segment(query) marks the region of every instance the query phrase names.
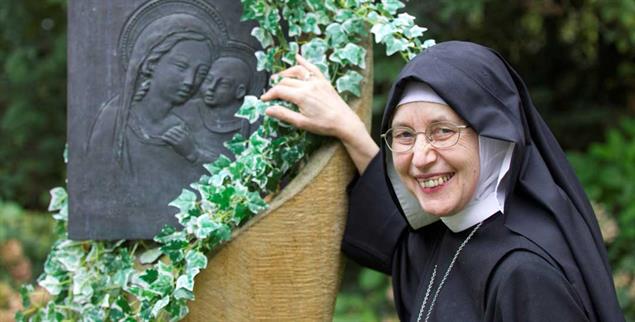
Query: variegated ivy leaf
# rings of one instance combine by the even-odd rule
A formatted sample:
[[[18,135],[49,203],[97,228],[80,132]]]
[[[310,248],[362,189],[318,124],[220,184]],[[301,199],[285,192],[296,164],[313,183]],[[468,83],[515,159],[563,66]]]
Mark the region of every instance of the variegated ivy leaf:
[[[341,77],[336,80],[336,87],[339,93],[349,92],[356,96],[361,96],[361,86],[360,84],[364,77],[359,73],[355,71],[349,71]]]
[[[393,34],[394,31],[394,27],[392,25],[388,24],[377,23],[372,27],[370,31],[374,34],[375,42],[378,43],[384,42],[387,37]]]
[[[280,16],[278,10],[275,8],[269,7],[265,10],[264,19],[260,21],[260,26],[273,34],[277,33],[280,27]]]
[[[345,32],[345,31],[340,23],[331,23],[326,27],[325,32],[328,40],[331,46],[336,48],[348,42],[348,37]]]
[[[328,45],[324,39],[318,38],[313,38],[312,40],[306,43],[301,46],[301,52],[303,57],[309,61],[314,64],[325,63],[326,61],[326,54],[328,47]]]
[[[159,314],[162,309],[167,306],[170,300],[170,298],[169,296],[165,296],[160,300],[155,303],[153,307],[151,312],[152,316],[156,318]]]
[[[194,299],[193,286],[194,288],[194,276],[186,273],[186,274],[179,276],[176,282],[176,286],[173,295],[175,299],[181,300],[185,299],[190,300]]]
[[[346,20],[342,22],[342,28],[350,35],[366,36],[368,33],[365,22],[364,20],[357,17],[353,17],[355,18],[346,19]]]
[[[336,49],[329,57],[331,61],[339,63],[345,65],[353,65],[361,68],[365,68],[365,63],[366,49],[353,43],[349,43],[343,48]]]
[[[205,164],[204,167],[210,174],[215,174],[217,173],[231,164],[233,162],[228,157],[222,154],[215,160],[215,161],[210,164]]]
[[[150,290],[156,292],[159,296],[163,297],[169,295],[174,287],[174,277],[172,273],[173,267],[160,261],[156,266],[158,275],[156,279],[150,285]],[[178,261],[172,261],[173,263]]]
[[[71,272],[75,272],[81,267],[82,263],[85,253],[82,245],[78,242],[67,240],[60,244],[56,252],[56,259],[66,271]]]
[[[189,310],[186,301],[171,301],[165,309],[170,314],[170,318],[169,322],[175,322],[179,321],[185,317],[188,314]]]
[[[266,2],[259,0],[241,0],[243,6],[243,10],[241,20],[251,20],[260,17],[264,16],[265,11],[266,7]]]
[[[60,294],[63,289],[63,286],[59,279],[51,275],[46,275],[43,279],[38,281],[38,284],[42,287],[47,290],[48,293],[54,296],[56,296]]]
[[[249,148],[252,149],[257,152],[261,153],[270,146],[271,142],[270,139],[268,139],[260,135],[261,134],[257,131],[250,136],[249,141]]]
[[[426,49],[430,47],[435,45],[436,43],[436,41],[432,39],[427,39],[429,40],[425,40],[422,45],[422,49]]]
[[[296,63],[296,58],[295,60],[296,54],[300,53],[299,52],[299,46],[297,42],[289,42],[288,47],[289,45],[288,51],[283,55],[282,60],[285,63],[289,65],[295,65]]]
[[[382,15],[381,15],[375,11],[371,11],[367,16],[366,19],[371,25],[384,24],[389,24],[390,22],[388,18]]]
[[[244,97],[244,100],[242,105],[234,116],[247,119],[251,124],[255,123],[264,113],[264,112],[269,105],[268,103],[263,102],[256,97],[251,95],[249,95]]]
[[[236,156],[241,154],[246,148],[247,142],[241,133],[237,133],[228,141],[224,142],[224,146],[231,152]]]
[[[156,261],[161,255],[161,251],[159,247],[151,249],[150,249],[146,251],[140,255],[139,260],[141,264],[150,264]]]
[[[389,56],[393,55],[394,53],[407,50],[409,46],[409,42],[406,40],[402,38],[397,38],[392,36],[392,35],[388,37],[387,37],[385,41],[386,45],[386,54]]]
[[[194,207],[196,205],[197,197],[195,193],[187,189],[182,189],[181,193],[176,199],[169,203],[169,205],[177,208],[183,213],[187,213],[189,209]]]
[[[61,187],[57,187],[50,190],[51,200],[49,204],[48,211],[56,211],[61,209],[66,202],[67,198],[67,194],[65,189]]]
[[[381,2],[383,7],[388,13],[392,15],[396,14],[397,10],[401,9],[402,8],[406,6],[400,1],[398,0],[382,0]]]
[[[259,41],[262,47],[263,48],[267,48],[273,45],[273,39],[272,34],[259,27],[256,27],[252,29],[251,34],[253,36]]]
[[[81,268],[72,274],[72,293],[75,301],[79,303],[89,303],[94,291],[92,286],[92,282],[94,279],[94,273],[84,268]]]
[[[194,234],[199,239],[204,239],[208,238],[211,233],[218,228],[219,224],[213,221],[210,217],[206,215],[202,215],[195,220]]]
[[[208,261],[207,256],[201,252],[195,250],[191,250],[186,253],[185,261],[186,259],[186,266],[185,268],[186,272],[192,272],[197,273],[201,270],[207,268]]]
[[[63,203],[61,209],[56,213],[52,216],[54,220],[65,222],[69,221],[68,220],[68,205],[67,198]]]

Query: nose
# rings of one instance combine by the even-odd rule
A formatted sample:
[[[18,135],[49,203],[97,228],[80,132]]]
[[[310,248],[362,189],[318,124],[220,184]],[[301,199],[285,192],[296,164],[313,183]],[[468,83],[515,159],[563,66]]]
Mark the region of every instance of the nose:
[[[411,161],[412,165],[418,168],[425,167],[435,162],[438,156],[437,151],[426,139],[425,137],[420,137],[418,136],[412,149],[412,157]]]
[[[217,85],[220,80],[220,77],[214,77],[211,82],[207,89],[209,91],[214,91]]]
[[[184,85],[188,86],[188,88],[193,86],[196,80],[196,69],[192,68],[190,68],[185,76],[183,83]]]

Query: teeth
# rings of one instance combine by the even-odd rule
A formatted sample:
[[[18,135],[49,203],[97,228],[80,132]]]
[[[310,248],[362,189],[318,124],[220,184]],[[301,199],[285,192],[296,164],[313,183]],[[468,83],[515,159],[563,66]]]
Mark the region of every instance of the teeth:
[[[419,180],[419,183],[422,187],[427,188],[432,188],[440,185],[448,181],[452,176],[450,175],[446,175],[435,178],[430,178],[423,180]]]

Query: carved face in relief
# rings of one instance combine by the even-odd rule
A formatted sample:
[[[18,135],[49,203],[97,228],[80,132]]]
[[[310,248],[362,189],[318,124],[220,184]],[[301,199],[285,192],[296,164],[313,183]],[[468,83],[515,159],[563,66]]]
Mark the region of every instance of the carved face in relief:
[[[150,88],[150,92],[175,105],[179,105],[185,103],[198,88],[208,71],[212,55],[209,47],[204,41],[190,40],[184,40],[176,43],[173,48],[162,56],[154,67],[152,77],[152,84]]]
[[[201,87],[204,103],[210,107],[227,106],[232,105],[240,101],[246,94],[251,75],[250,71],[246,63],[239,58],[231,57],[222,57],[214,62],[206,78]]]

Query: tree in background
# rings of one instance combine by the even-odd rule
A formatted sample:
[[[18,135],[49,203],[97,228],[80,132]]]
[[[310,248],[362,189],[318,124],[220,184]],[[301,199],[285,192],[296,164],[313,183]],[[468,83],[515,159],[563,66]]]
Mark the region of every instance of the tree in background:
[[[66,0],[10,0],[3,2],[0,8],[0,65],[3,69],[0,73],[0,199],[15,201],[26,207],[44,209],[48,202],[48,189],[63,183],[64,171],[62,156],[65,140],[66,90]]]

